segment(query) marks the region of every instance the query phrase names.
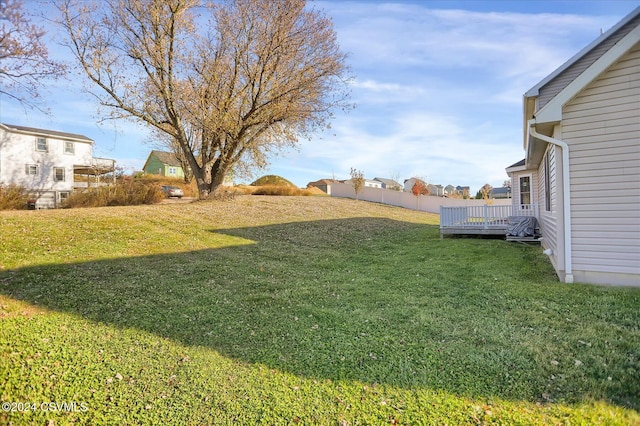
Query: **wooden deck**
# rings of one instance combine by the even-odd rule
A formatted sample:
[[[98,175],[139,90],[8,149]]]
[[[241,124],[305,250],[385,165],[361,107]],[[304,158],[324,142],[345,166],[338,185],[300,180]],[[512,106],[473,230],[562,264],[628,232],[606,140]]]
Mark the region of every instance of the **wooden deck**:
[[[506,238],[507,241],[512,242],[528,243],[535,244],[540,244],[541,242],[541,238],[539,237],[523,237],[513,236],[507,235]]]
[[[441,236],[449,234],[456,235],[505,235],[507,227],[506,226],[500,227],[495,226],[486,228],[471,227],[459,226],[450,226],[445,228],[441,228],[440,231]]]
[[[537,204],[514,206],[492,206],[488,205],[480,206],[450,207],[440,207],[440,232],[441,238],[445,235],[505,235],[508,227],[508,218],[511,216],[532,216],[537,217]]]

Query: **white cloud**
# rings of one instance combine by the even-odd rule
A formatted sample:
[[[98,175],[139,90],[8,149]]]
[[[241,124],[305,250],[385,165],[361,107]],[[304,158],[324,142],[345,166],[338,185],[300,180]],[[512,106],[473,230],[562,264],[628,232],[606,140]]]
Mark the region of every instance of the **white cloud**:
[[[356,111],[334,121],[335,138],[319,140],[303,145],[300,156],[322,164],[330,164],[345,174],[352,167],[362,169],[367,176],[380,175],[393,170],[407,177],[414,174],[425,176],[436,183],[469,185],[478,188],[486,182],[499,186],[507,178],[504,168],[523,158],[521,105],[523,93],[598,36],[603,18],[563,13],[551,14],[483,12],[429,9],[429,3],[388,4],[373,2],[329,2],[322,5],[334,18],[341,46],[349,52],[356,78],[353,94],[358,106]],[[605,18],[611,25],[620,18]]]

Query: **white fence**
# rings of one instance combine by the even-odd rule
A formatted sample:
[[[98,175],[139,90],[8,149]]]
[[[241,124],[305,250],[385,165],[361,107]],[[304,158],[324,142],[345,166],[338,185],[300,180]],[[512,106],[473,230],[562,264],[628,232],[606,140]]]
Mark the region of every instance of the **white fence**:
[[[440,207],[476,207],[480,208],[487,204],[486,200],[466,199],[458,199],[430,196],[415,196],[411,193],[386,189],[363,187],[357,198],[361,200],[381,203],[416,210],[434,213],[440,213]],[[352,185],[347,183],[330,183],[327,188],[327,193],[332,196],[356,199],[355,191]],[[493,206],[502,206],[511,208],[512,199],[495,199],[488,201]]]

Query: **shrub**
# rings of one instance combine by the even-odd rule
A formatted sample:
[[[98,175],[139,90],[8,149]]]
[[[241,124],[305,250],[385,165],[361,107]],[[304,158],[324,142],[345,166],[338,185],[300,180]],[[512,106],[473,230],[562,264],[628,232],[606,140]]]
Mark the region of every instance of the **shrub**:
[[[296,187],[271,185],[267,185],[258,187],[255,191],[253,191],[252,195],[263,195],[286,196],[307,196],[311,195],[311,192],[306,190],[302,190]]]
[[[189,183],[185,183],[184,179],[172,177],[168,177],[160,175],[148,174],[136,174],[133,176],[133,180],[149,184],[155,184],[159,186],[168,185],[180,187],[183,191],[185,197],[197,197],[198,193],[197,186],[195,180]]]
[[[115,185],[107,187],[103,187],[92,189],[85,191],[72,193],[63,206],[67,208],[82,207],[125,206],[129,205],[152,204],[162,201],[165,197],[159,185],[152,183],[139,181],[132,179],[123,179]]]
[[[0,210],[16,210],[27,209],[27,203],[29,199],[29,196],[25,188],[17,185],[9,184],[11,185],[0,185]]]

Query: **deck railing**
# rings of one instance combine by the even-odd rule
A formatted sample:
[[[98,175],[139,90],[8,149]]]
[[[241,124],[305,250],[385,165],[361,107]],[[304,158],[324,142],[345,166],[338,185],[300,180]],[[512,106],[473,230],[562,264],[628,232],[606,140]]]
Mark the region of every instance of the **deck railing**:
[[[493,206],[489,205],[477,206],[451,207],[440,207],[440,228],[494,229],[492,228],[502,229],[508,227],[508,216],[529,216],[538,217],[537,204],[521,204],[523,205]]]

